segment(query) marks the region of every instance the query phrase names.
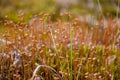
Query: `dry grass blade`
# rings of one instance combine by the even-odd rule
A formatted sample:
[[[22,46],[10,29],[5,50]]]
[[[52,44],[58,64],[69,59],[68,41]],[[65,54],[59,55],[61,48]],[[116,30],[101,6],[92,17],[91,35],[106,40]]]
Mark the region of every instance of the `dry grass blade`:
[[[116,58],[116,55],[111,55],[113,56],[109,56],[106,61],[106,62],[109,66]]]
[[[99,0],[97,0],[98,4],[98,6],[102,15],[104,20],[105,20],[105,19],[102,9],[101,5]]]
[[[52,38],[53,44],[53,49],[54,47],[56,51],[56,45],[53,35],[52,30],[49,26],[50,33]]]
[[[64,80],[63,79],[56,71],[56,69],[55,71],[52,67],[45,65],[38,65],[34,71],[33,74],[32,78],[29,80],[34,80],[34,78],[39,68],[43,67],[48,69],[49,70],[53,73],[54,73],[54,75],[59,77],[60,80]]]

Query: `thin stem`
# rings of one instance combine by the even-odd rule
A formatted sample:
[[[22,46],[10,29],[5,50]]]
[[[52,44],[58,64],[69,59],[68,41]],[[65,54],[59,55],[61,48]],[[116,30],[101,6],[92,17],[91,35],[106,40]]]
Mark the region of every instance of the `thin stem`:
[[[97,0],[99,9],[102,15],[104,20],[105,20],[105,19],[102,9],[101,5],[99,0]]]

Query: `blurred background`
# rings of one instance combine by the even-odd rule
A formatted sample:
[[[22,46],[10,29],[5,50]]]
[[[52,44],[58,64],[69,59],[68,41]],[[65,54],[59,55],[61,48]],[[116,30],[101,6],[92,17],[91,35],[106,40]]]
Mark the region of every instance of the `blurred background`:
[[[9,19],[11,19],[15,21],[17,21],[18,16],[17,16],[19,12],[19,11],[23,11],[25,14],[25,20],[29,20],[30,16],[36,14],[41,13],[39,12],[43,12],[51,14],[52,15],[53,13],[55,17],[58,17],[59,13],[62,12],[70,11],[72,14],[76,16],[81,15],[88,15],[97,16],[102,13],[105,17],[109,14],[109,16],[114,17],[119,17],[120,12],[119,8],[120,0],[0,0],[0,20],[4,19],[6,15],[7,15]]]

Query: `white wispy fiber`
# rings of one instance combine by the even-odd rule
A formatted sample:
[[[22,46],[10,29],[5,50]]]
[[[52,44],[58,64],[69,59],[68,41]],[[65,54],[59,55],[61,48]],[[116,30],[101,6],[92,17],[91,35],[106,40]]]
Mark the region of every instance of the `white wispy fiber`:
[[[21,58],[20,51],[17,49],[15,49],[10,52],[11,58],[13,60],[13,64],[16,68],[20,62]]]

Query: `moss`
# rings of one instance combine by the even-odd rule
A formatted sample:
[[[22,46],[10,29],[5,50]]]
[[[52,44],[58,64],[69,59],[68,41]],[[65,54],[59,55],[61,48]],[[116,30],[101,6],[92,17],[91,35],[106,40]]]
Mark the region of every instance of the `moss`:
[[[31,1],[27,0],[7,0],[9,1],[9,5],[8,2],[4,1],[1,1],[0,6],[1,4],[0,8],[1,12],[0,14],[1,18],[4,18],[5,15],[9,15],[11,16],[10,18],[16,21],[17,19],[16,13],[17,14],[19,10],[22,10],[29,16],[29,14],[33,15],[31,14],[37,13],[41,11],[43,11],[51,14],[56,13],[54,17],[58,17],[57,13],[58,14],[60,12],[57,7],[59,6],[53,1],[55,0],[29,0]],[[72,13],[76,15],[83,14],[91,14],[95,15],[96,13],[88,8],[86,3],[87,2],[82,0],[80,1],[79,1],[77,5],[70,5],[70,7],[69,8]],[[111,1],[113,0],[100,0],[100,3],[102,7],[104,15],[105,14],[110,13],[114,18],[116,15],[116,9],[112,6],[110,5],[114,2],[117,6],[118,3],[117,0]],[[97,8],[98,2],[97,4],[97,0],[93,0],[93,1]],[[28,18],[28,17],[26,17],[26,21]],[[68,9],[67,7],[66,9]],[[119,2],[120,4],[120,1]]]
[[[107,12],[108,13],[113,16],[116,16],[116,9],[112,6],[108,4],[106,4],[103,9],[103,13],[107,16]]]
[[[119,57],[116,61],[117,64],[113,67],[115,67],[114,72],[114,80],[120,79],[120,60]]]

